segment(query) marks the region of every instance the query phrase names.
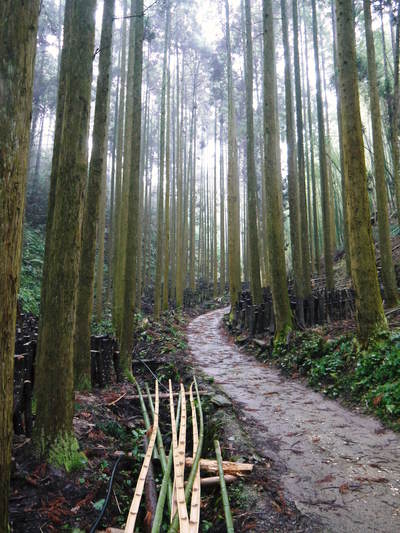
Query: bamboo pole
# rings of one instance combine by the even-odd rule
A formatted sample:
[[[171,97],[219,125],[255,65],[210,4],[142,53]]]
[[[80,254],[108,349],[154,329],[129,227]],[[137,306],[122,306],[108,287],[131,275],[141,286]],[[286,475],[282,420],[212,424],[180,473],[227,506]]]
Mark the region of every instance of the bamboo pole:
[[[218,464],[219,476],[220,480],[221,492],[225,517],[227,533],[234,533],[234,530],[232,516],[229,501],[225,480],[224,475],[220,445],[218,440],[215,440],[214,442],[216,457]]]
[[[196,475],[194,481],[192,493],[189,529],[190,533],[197,533],[199,529],[200,521],[201,484],[200,477],[200,466],[198,465],[196,469]],[[193,461],[196,455],[199,443],[198,426],[196,412],[193,395],[193,382],[190,387],[190,401],[192,417],[193,437]]]
[[[144,485],[151,459],[156,439],[159,419],[159,407],[158,386],[158,382],[155,380],[155,389],[156,393],[154,422],[149,444],[142,466],[136,486],[134,495],[129,512],[127,522],[125,528],[125,533],[133,533],[141,499],[142,497]]]

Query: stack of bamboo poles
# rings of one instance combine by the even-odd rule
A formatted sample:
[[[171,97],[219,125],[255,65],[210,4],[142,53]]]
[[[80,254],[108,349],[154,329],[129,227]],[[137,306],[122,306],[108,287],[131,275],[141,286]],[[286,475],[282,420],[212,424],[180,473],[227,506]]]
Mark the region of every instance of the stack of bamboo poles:
[[[140,386],[137,384],[138,394],[149,439],[146,452],[139,475],[124,530],[108,528],[107,533],[134,533],[136,521],[143,493],[146,485],[146,504],[149,497],[146,483],[151,477],[154,486],[151,462],[152,455],[159,460],[164,474],[158,496],[152,510],[148,512],[145,519],[146,527],[152,533],[158,533],[161,529],[166,500],[170,518],[169,533],[198,533],[200,524],[201,485],[220,484],[227,530],[230,533],[234,531],[226,484],[252,471],[254,465],[222,461],[222,457],[219,442],[215,441],[216,460],[201,459],[204,436],[204,423],[201,401],[196,379],[195,378],[187,393],[181,383],[176,414],[171,379],[169,383],[169,396],[172,437],[171,447],[167,458],[159,425],[159,389],[157,380],[155,384],[155,403],[146,383],[146,391],[153,422],[152,425]],[[186,433],[188,417],[186,395],[189,399],[193,434],[193,448],[191,457],[186,457]],[[210,473],[218,473],[219,476],[200,478],[200,470]],[[189,468],[189,475],[185,482],[185,467]],[[197,410],[195,403],[194,390],[197,398]],[[171,479],[172,465],[174,473],[173,480]],[[188,509],[190,499],[190,511]]]

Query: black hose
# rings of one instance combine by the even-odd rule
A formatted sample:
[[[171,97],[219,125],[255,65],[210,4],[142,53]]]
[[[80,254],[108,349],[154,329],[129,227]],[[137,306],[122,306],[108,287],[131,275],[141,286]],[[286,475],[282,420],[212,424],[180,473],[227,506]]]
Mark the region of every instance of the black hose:
[[[104,515],[110,499],[113,485],[118,466],[123,459],[130,460],[136,460],[136,458],[131,456],[120,455],[115,462],[110,478],[108,486],[107,493],[102,508],[98,517],[93,525],[90,530],[90,533],[95,533]]]

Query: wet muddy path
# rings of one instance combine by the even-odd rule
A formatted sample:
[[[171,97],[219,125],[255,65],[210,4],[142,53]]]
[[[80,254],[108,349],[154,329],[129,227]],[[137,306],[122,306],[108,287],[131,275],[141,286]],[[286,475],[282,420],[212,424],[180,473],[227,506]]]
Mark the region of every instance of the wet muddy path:
[[[227,336],[222,327],[222,318],[227,308],[196,317],[188,326],[188,338],[194,364],[206,374],[214,378],[215,382],[231,399],[250,435],[256,444],[260,454],[270,458],[281,465],[283,474],[281,480],[286,498],[292,500],[301,512],[310,516],[317,516],[324,525],[324,531],[347,532],[369,531],[390,532],[400,531],[400,435],[384,429],[379,422],[372,418],[349,411],[334,401],[329,400],[299,382],[285,378],[278,370],[258,362],[252,357],[240,351]]]

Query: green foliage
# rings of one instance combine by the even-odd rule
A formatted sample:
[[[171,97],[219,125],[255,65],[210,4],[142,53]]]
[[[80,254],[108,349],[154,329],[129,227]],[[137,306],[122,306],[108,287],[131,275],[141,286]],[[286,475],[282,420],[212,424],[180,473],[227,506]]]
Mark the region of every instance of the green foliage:
[[[400,331],[378,333],[367,349],[362,350],[353,336],[345,336],[334,339],[325,339],[321,336],[312,332],[294,334],[289,344],[281,342],[275,345],[272,357],[286,373],[306,376],[310,385],[331,397],[341,396],[353,402],[361,403],[376,414],[389,425],[396,429],[400,429]]]
[[[96,322],[93,318],[91,325],[91,333],[94,335],[106,335],[115,336],[115,329],[112,323],[111,312],[110,314],[106,314],[100,322]]]
[[[45,243],[43,234],[41,230],[33,229],[29,226],[25,226],[24,231],[21,276],[19,298],[22,305],[22,310],[27,313],[31,313],[36,316],[39,316],[41,284]]]
[[[82,469],[87,462],[87,458],[83,453],[79,451],[79,445],[77,440],[74,435],[72,435],[67,433],[57,438],[56,442],[51,446],[49,454],[49,462],[54,466],[64,468],[68,473],[74,471]]]

